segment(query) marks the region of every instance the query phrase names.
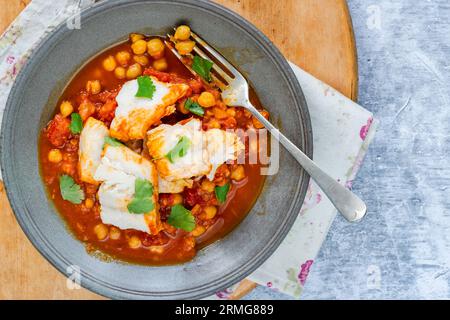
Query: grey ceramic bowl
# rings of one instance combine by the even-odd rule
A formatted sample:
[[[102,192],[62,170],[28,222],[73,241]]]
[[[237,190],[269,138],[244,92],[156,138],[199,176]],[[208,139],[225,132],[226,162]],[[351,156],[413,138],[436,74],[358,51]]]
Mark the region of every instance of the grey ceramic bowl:
[[[50,119],[58,98],[69,79],[84,62],[104,49],[126,38],[130,31],[163,35],[181,22],[188,23],[195,31],[220,50],[243,71],[257,92],[264,106],[270,111],[272,120],[307,154],[312,155],[312,140],[309,114],[300,86],[285,59],[264,35],[241,17],[213,3],[196,0],[157,1],[107,1],[81,12],[81,30],[69,30],[65,24],[61,25],[41,43],[19,75],[10,94],[3,120],[1,141],[2,149],[1,161],[3,178],[9,199],[18,221],[28,237],[41,254],[61,272],[67,275],[71,266],[78,266],[82,272],[82,286],[110,298],[158,299],[171,298],[199,298],[207,296],[241,280],[262,264],[281,243],[298,215],[306,193],[309,178],[291,157],[281,148],[279,174],[268,177],[264,190],[250,213],[236,229],[223,239],[200,251],[194,260],[186,264],[163,267],[151,267],[114,262],[104,262],[86,253],[84,245],[71,234],[47,195],[39,173],[37,138],[41,130]]]

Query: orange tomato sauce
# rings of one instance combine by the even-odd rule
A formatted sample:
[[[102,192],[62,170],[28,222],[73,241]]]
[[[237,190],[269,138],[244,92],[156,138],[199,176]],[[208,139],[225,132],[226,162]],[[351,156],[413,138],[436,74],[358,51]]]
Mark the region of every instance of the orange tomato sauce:
[[[260,174],[261,164],[244,164],[245,178],[239,181],[233,180],[229,177],[238,164],[226,164],[219,168],[214,181],[219,186],[225,178],[231,185],[225,204],[218,204],[213,194],[201,190],[201,182],[195,183],[194,187],[180,194],[183,198],[183,205],[194,213],[197,225],[204,227],[204,232],[195,236],[191,233],[170,226],[166,223],[168,212],[175,196],[161,193],[159,202],[161,217],[165,229],[155,236],[134,230],[122,230],[106,225],[107,235],[104,239],[100,239],[94,230],[97,225],[102,224],[100,217],[100,205],[96,197],[98,186],[80,182],[77,171],[79,135],[71,135],[65,137],[64,144],[55,147],[48,135],[50,125],[43,129],[39,139],[39,154],[41,175],[49,196],[58,211],[65,220],[70,231],[81,241],[85,243],[88,251],[106,259],[117,259],[133,263],[152,265],[165,265],[185,262],[193,258],[198,250],[223,237],[236,227],[251,209],[262,189],[265,177]],[[60,98],[55,113],[58,114],[60,104],[64,101],[70,101],[77,113],[81,97],[87,98],[94,102],[96,110],[91,116],[98,117],[98,111],[104,103],[94,95],[86,93],[86,82],[90,80],[100,80],[102,91],[116,91],[127,79],[117,79],[114,73],[103,69],[103,60],[110,55],[114,56],[118,51],[128,51],[132,58],[131,42],[127,41],[110,48],[96,56],[82,67],[68,84]],[[62,199],[59,186],[59,177],[63,174],[69,174],[81,187],[90,203],[84,202],[78,205]],[[194,78],[176,57],[166,48],[165,53],[168,69],[164,71],[187,81]],[[237,128],[247,128],[252,126],[252,117],[241,108],[233,108],[235,111],[234,120],[223,119],[219,121],[222,127],[231,123]],[[194,115],[178,112],[174,114],[162,119],[162,123],[172,124]],[[211,219],[206,219],[202,210],[208,205],[217,207],[217,214]],[[62,154],[62,160],[56,163],[49,160],[48,152],[57,148]],[[143,152],[139,142],[126,144],[132,149]],[[140,239],[140,245],[136,248],[130,247],[130,239]],[[211,115],[202,119],[204,127],[208,127],[207,121],[217,120]],[[252,92],[252,101],[256,106],[261,107],[256,95]],[[149,65],[142,69],[152,66],[153,59],[148,55]]]

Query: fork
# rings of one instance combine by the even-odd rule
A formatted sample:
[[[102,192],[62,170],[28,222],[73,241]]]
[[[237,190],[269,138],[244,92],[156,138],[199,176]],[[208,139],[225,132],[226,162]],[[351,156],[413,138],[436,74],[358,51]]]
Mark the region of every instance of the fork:
[[[244,107],[264,125],[274,138],[276,138],[314,180],[330,200],[338,211],[350,222],[355,222],[363,218],[366,213],[367,209],[366,205],[360,198],[340,184],[334,179],[317,166],[318,165],[307,156],[294,144],[266,119],[251,103],[249,97],[249,86],[247,81],[241,73],[218,52],[191,30],[191,37],[196,43],[193,51],[198,55],[204,59],[210,60],[211,56],[223,66],[214,63],[212,67],[219,77],[212,73],[210,74],[212,79],[221,91],[222,98],[226,105]],[[168,35],[168,40],[165,41],[166,45],[187,68],[192,74],[198,75],[186,62],[173,46],[171,42],[175,42],[172,36]],[[229,70],[225,71],[222,66]],[[198,43],[203,49],[199,48]]]

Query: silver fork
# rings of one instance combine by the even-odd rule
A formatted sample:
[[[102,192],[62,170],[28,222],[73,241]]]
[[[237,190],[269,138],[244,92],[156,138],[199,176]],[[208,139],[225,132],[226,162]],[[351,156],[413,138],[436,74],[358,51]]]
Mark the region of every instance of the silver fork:
[[[251,103],[249,97],[249,86],[247,81],[240,72],[219,53],[192,31],[190,36],[207,51],[209,55],[215,59],[223,66],[228,69],[228,73],[223,70],[218,64],[214,63],[212,69],[223,79],[220,79],[211,72],[211,76],[215,83],[222,90],[222,98],[227,105],[244,107],[254,115],[277,140],[284,146],[321,188],[336,208],[348,221],[353,222],[360,220],[366,213],[367,209],[365,204],[360,198],[340,184],[322,170],[295,145],[267,120]],[[166,44],[181,62],[195,75],[197,75],[195,71],[187,64],[170,42],[166,40]],[[205,59],[211,60],[209,56],[200,48],[196,45],[193,50],[196,54]],[[168,35],[169,41],[174,41],[172,37]]]

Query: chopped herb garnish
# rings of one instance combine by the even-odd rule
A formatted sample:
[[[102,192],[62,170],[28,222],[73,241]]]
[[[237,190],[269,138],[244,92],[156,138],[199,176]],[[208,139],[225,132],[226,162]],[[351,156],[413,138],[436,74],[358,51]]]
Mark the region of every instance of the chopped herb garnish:
[[[135,182],[135,198],[141,198],[152,197],[153,195],[153,186],[151,182],[147,180],[143,179],[137,178]]]
[[[144,179],[136,178],[135,183],[135,193],[133,198],[130,202],[127,207],[129,212],[135,214],[144,214],[149,212],[154,209],[153,195],[153,186],[151,182]]]
[[[211,81],[211,76],[210,71],[213,65],[213,62],[196,55],[193,59],[192,69],[204,79],[209,82]]]
[[[148,76],[141,76],[137,78],[138,86],[138,90],[136,94],[134,95],[137,97],[142,97],[152,99],[156,88],[154,84],[152,79]]]
[[[194,114],[200,116],[204,116],[204,109],[197,103],[188,98],[185,103],[184,107],[189,111]]]
[[[82,130],[83,124],[81,116],[77,113],[72,113],[71,116],[70,131],[74,134],[80,134]]]
[[[71,176],[67,175],[61,175],[59,179],[60,189],[61,195],[63,199],[68,201],[74,204],[80,204],[85,198],[84,192],[83,191],[79,185],[75,183],[74,179]]]
[[[154,203],[152,199],[150,198],[133,198],[128,205],[127,208],[130,213],[137,214],[144,214],[149,212],[153,210],[154,208]]]
[[[172,164],[178,158],[180,158],[186,155],[188,149],[189,149],[191,142],[186,136],[182,136],[176,145],[166,156],[166,157]]]
[[[124,146],[124,144],[120,142],[120,141],[115,138],[107,136],[104,140],[104,145],[108,144],[109,145],[115,147]]]
[[[220,203],[224,203],[226,200],[228,192],[230,188],[230,184],[228,183],[222,186],[216,186],[215,189],[215,193],[216,197],[219,202]]]
[[[171,212],[168,218],[167,223],[177,228],[182,229],[188,232],[191,232],[195,227],[195,219],[192,213],[180,204],[177,204],[171,208]]]

